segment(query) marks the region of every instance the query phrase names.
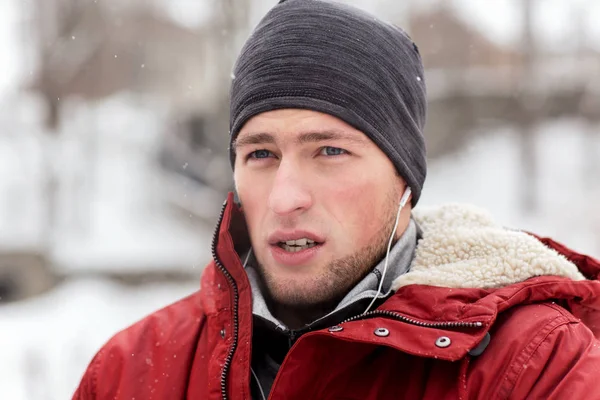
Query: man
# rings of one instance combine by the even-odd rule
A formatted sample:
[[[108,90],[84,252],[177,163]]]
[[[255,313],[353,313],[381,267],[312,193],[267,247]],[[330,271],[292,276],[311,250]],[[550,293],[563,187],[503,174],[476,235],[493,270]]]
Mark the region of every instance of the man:
[[[200,291],[153,314],[113,337],[92,360],[74,399],[438,399],[600,399],[600,281],[600,263],[552,241],[501,228],[486,213],[472,207],[455,205],[412,211],[420,197],[426,173],[423,131],[426,111],[424,71],[417,48],[403,31],[346,5],[316,0],[283,0],[265,16],[246,43],[236,63],[231,92],[231,158],[239,203],[229,194],[212,242],[214,260],[204,269]]]

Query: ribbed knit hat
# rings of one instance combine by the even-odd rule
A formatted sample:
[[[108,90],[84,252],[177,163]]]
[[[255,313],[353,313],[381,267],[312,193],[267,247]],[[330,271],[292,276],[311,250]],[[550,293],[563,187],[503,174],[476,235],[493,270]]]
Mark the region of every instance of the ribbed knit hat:
[[[336,116],[366,134],[391,160],[399,173],[412,189],[412,206],[419,200],[426,175],[426,154],[423,133],[426,116],[426,92],[422,62],[417,47],[403,30],[354,7],[335,2],[319,0],[282,0],[265,15],[244,45],[234,67],[230,98],[230,159],[233,168],[235,161],[235,154],[232,144],[244,124],[252,117],[263,112],[285,108],[297,108],[314,110]]]

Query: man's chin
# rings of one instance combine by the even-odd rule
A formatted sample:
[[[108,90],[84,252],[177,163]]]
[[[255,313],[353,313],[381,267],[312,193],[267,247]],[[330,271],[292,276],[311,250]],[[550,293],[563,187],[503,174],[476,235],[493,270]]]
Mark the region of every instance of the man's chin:
[[[294,281],[293,284],[272,284],[268,285],[268,294],[271,300],[282,306],[298,309],[328,306],[335,302],[337,304],[340,297],[339,288],[334,292],[326,290],[328,285],[314,282],[303,284],[298,281]]]

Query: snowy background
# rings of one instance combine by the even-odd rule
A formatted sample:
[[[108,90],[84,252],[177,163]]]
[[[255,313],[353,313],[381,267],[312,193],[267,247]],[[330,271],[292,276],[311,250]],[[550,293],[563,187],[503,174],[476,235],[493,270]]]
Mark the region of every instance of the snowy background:
[[[73,7],[74,0],[0,1],[0,181],[0,400],[69,399],[93,354],[112,335],[147,314],[197,290],[202,267],[210,260],[210,239],[215,218],[228,187],[223,166],[223,106],[231,59],[250,28],[275,1],[211,0],[117,1],[93,1],[93,9]],[[440,140],[429,163],[427,182],[420,205],[465,201],[488,209],[502,224],[551,236],[584,253],[600,256],[600,23],[600,4],[593,1],[531,0],[530,28],[535,39],[524,50],[535,62],[523,56],[524,0],[391,1],[352,1],[352,3],[405,25],[424,53],[431,100],[442,106],[433,106],[429,135]],[[492,116],[495,102],[487,111],[469,107],[461,115],[472,114],[461,130],[438,133],[438,126],[448,126],[444,99],[454,96],[449,70],[467,71],[461,77],[467,98],[491,94],[512,100],[533,95],[537,117]],[[452,42],[445,30],[458,24],[467,39],[454,41],[458,48],[480,47],[484,65],[447,64],[428,52],[440,36]],[[201,142],[189,144],[186,121],[198,113],[202,117]],[[98,19],[120,33],[112,36],[94,21],[99,12],[107,18]],[[58,124],[48,123],[49,104],[58,107]],[[449,11],[457,20],[449,24],[435,10]],[[560,111],[544,111],[557,96]],[[518,90],[505,94],[507,76]],[[39,268],[33,268],[29,256],[42,260]],[[523,151],[525,129],[530,149]],[[571,96],[570,87],[577,87],[583,92]],[[33,290],[27,285],[32,279],[40,282]],[[525,89],[535,80],[534,95]],[[522,83],[520,76],[536,78]],[[64,22],[61,15],[76,16]],[[82,51],[94,47],[93,55]]]

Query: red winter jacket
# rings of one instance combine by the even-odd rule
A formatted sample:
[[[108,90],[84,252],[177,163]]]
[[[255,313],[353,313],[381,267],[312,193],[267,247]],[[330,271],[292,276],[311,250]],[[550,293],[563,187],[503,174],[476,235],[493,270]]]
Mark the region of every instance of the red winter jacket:
[[[600,399],[600,261],[576,253],[549,239],[537,239],[524,233],[498,229],[482,214],[451,206],[437,210],[417,219],[424,232],[411,271],[395,281],[397,292],[375,311],[336,327],[308,333],[299,338],[285,358],[272,388],[270,399],[302,400],[309,399]],[[149,316],[114,336],[92,360],[73,399],[250,399],[252,315],[250,286],[238,255],[248,245],[242,216],[230,195],[213,240],[213,260],[203,272],[200,291]]]

